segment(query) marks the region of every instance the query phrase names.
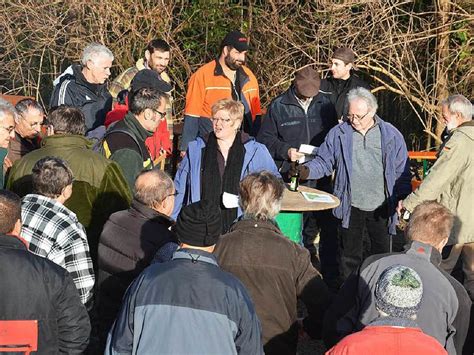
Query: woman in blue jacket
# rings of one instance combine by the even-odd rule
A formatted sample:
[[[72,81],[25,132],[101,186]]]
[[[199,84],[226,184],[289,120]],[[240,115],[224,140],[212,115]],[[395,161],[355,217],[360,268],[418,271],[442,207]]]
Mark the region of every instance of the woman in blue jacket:
[[[223,192],[237,196],[240,181],[250,173],[267,170],[280,177],[277,168],[266,147],[258,142],[252,137],[240,130],[243,118],[244,108],[242,103],[229,99],[223,99],[216,102],[211,108],[213,131],[208,136],[203,138],[199,137],[189,144],[187,152],[180,165],[174,181],[176,190],[175,206],[173,216],[176,219],[183,205],[189,204],[204,199],[212,201],[220,206],[222,214],[222,222],[223,232],[227,231],[234,220],[242,214],[240,208],[225,207],[223,201]]]

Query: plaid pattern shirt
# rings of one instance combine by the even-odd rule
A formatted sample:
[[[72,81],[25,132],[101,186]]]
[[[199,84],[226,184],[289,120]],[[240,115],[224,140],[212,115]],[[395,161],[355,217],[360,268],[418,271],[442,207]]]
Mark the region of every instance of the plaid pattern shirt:
[[[34,194],[29,194],[22,199],[22,228],[21,235],[29,244],[29,250],[35,254],[46,258],[68,270],[79,292],[82,303],[85,304],[92,299],[93,288],[95,280],[93,266],[89,251],[86,232],[74,213],[58,202],[45,196]]]

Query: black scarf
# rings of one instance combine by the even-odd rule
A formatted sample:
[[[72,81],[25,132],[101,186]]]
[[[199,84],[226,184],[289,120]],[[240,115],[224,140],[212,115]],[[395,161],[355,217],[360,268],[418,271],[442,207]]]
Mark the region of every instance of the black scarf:
[[[238,131],[229,152],[222,179],[220,175],[217,158],[218,150],[218,146],[217,139],[214,132],[210,132],[206,147],[204,149],[201,182],[201,199],[210,201],[216,204],[220,207],[222,214],[222,232],[226,232],[232,223],[237,217],[237,208],[233,208],[229,209],[224,207],[222,203],[222,193],[225,192],[237,195],[238,194],[240,178],[245,154],[245,149],[241,139],[241,135]]]

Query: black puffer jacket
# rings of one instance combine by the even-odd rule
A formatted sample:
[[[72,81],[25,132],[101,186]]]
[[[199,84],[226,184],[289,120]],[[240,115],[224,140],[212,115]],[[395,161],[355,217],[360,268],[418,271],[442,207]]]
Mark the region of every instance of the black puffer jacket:
[[[30,253],[23,242],[12,236],[0,235],[0,318],[8,320],[38,320],[38,351],[34,354],[82,354],[89,342],[90,324],[87,312],[80,300],[78,292],[69,274],[66,270],[46,259]]]
[[[321,91],[329,94],[331,101],[335,108],[337,114],[337,118],[340,119],[346,114],[348,109],[347,104],[347,95],[350,90],[358,87],[362,87],[370,90],[370,85],[356,75],[352,73],[351,74],[348,80],[337,79],[330,77],[321,80],[320,92]]]
[[[111,110],[112,106],[112,97],[108,91],[106,84],[92,84],[87,81],[82,73],[80,65],[72,65],[72,75],[67,71],[59,78],[59,82],[54,88],[50,102],[50,107],[54,107],[62,105],[67,105],[79,108],[85,116],[86,132],[104,124],[105,119],[107,112]]]
[[[299,148],[301,144],[310,144],[319,147],[324,140],[327,133],[337,122],[336,113],[333,106],[330,101],[329,96],[321,93],[314,97],[306,113],[298,102],[295,95],[293,87],[292,87],[272,101],[265,116],[260,130],[257,139],[261,143],[266,145],[282,176],[289,169],[288,148]]]
[[[135,278],[150,264],[158,249],[168,242],[178,243],[174,234],[169,229],[173,222],[166,216],[151,209],[134,199],[130,209],[117,212],[111,215],[105,225],[99,241],[99,253],[98,260],[99,268],[98,275],[99,297],[98,302],[101,332],[104,336],[112,324],[120,308],[125,291]]]

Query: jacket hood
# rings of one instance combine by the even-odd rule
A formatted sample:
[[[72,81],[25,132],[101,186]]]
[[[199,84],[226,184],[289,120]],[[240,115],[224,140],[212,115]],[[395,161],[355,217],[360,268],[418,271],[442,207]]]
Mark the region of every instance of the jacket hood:
[[[68,76],[66,75],[73,76],[74,74],[73,65],[71,65],[65,69],[55,80],[54,78],[53,84],[54,86],[58,85],[61,81],[63,77]]]
[[[459,126],[458,127],[456,130],[456,131],[461,133],[468,137],[470,139],[474,141],[474,121],[472,120],[470,121],[465,122]]]

